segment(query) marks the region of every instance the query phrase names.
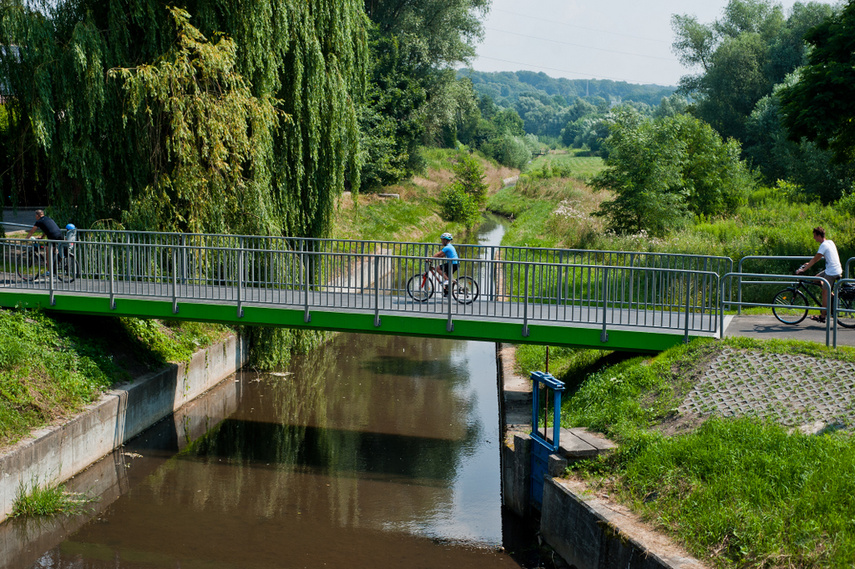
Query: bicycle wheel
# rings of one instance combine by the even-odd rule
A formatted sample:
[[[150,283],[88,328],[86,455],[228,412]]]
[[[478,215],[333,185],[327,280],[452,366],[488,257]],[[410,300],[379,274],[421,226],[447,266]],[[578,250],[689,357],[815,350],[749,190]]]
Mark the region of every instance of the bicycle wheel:
[[[34,252],[28,247],[20,252],[17,259],[17,275],[24,281],[33,281],[39,278],[46,270],[44,257],[40,254]]]
[[[434,286],[432,280],[424,274],[419,274],[410,278],[407,283],[406,287],[408,295],[416,302],[425,302],[433,296],[434,292]]]
[[[855,312],[851,312],[849,313],[839,313],[836,315],[838,324],[848,328],[855,328]],[[841,297],[838,301],[838,308],[840,309],[855,310],[855,300]]]
[[[80,273],[79,265],[74,255],[69,254],[61,258],[57,259],[58,270],[57,271],[57,275],[60,281],[70,283],[74,281]]]
[[[798,290],[792,288],[788,288],[781,291],[774,297],[773,304],[773,313],[778,320],[785,324],[795,325],[805,319],[808,313],[808,302],[804,295]]]
[[[475,280],[467,276],[462,276],[457,279],[456,282],[452,288],[452,296],[458,303],[465,304],[470,304],[478,298],[479,294],[479,286]]]

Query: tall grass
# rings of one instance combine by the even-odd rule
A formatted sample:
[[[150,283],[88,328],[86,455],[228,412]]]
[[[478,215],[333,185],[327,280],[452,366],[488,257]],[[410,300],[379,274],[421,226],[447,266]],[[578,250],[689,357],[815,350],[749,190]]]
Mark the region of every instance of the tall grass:
[[[68,492],[64,485],[42,485],[34,482],[29,485],[25,484],[20,486],[13,506],[11,517],[27,517],[50,516],[61,514],[71,515],[81,513],[84,509],[84,505],[94,500],[83,494]]]

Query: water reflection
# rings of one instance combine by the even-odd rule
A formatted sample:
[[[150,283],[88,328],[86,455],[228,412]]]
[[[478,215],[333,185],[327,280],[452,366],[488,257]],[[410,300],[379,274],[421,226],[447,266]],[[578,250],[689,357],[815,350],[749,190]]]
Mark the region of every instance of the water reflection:
[[[210,419],[210,431],[188,443],[180,421],[160,425],[169,434],[142,438],[125,451],[127,485],[125,493],[78,529],[71,528],[60,544],[41,554],[33,567],[118,568],[155,567],[265,568],[276,567],[519,567],[509,556],[495,551],[502,543],[499,468],[499,431],[495,349],[492,344],[380,336],[342,335],[323,349],[298,361],[282,374],[242,373],[238,380],[239,404],[223,420]]]

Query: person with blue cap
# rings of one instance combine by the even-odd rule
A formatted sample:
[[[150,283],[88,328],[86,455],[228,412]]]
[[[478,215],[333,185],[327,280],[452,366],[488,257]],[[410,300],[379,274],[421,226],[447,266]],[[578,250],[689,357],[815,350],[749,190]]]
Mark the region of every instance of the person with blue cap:
[[[442,247],[440,251],[432,256],[436,258],[447,258],[446,262],[439,265],[436,269],[444,279],[449,279],[455,276],[459,267],[459,257],[455,248],[451,243],[453,238],[450,233],[446,232],[440,236]],[[447,294],[447,281],[444,288],[444,294]]]

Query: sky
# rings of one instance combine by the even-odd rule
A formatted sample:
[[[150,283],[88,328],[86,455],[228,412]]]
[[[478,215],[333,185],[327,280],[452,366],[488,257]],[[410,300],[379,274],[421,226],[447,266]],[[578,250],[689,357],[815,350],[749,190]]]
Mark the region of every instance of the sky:
[[[722,17],[726,0],[492,0],[491,10],[484,22],[485,40],[477,46],[478,57],[473,60],[472,68],[478,71],[509,71],[526,70],[542,72],[552,77],[564,77],[572,79],[608,79],[639,84],[677,85],[680,77],[693,72],[681,65],[671,48],[674,38],[671,22],[672,14],[693,15],[704,25]],[[797,0],[779,0],[787,16]],[[829,5],[837,2],[818,0]]]

